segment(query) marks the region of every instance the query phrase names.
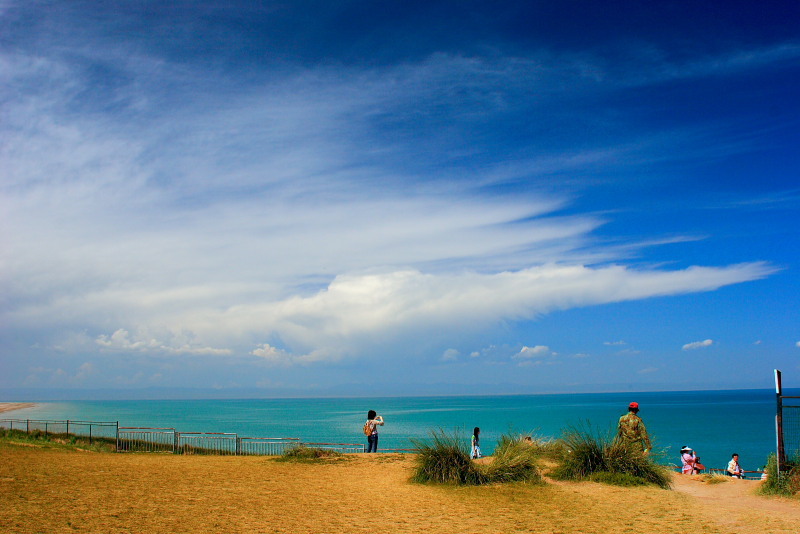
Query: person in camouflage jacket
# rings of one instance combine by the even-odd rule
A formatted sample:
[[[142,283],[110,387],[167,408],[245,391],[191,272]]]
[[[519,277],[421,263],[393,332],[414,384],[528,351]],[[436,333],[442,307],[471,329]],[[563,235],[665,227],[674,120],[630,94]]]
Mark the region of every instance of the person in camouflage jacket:
[[[651,448],[651,443],[644,423],[638,415],[639,407],[638,402],[633,402],[629,404],[628,413],[620,417],[618,427],[617,439],[638,448],[644,452],[648,452]]]

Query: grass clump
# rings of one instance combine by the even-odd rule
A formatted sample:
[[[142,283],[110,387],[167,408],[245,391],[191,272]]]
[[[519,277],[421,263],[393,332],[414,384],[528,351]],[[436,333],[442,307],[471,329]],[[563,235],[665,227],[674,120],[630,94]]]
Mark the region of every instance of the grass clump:
[[[766,467],[767,478],[759,489],[759,493],[766,495],[771,495],[792,496],[800,493],[800,455],[796,455],[787,463],[788,471],[778,472],[777,465],[777,459],[775,454],[770,454]]]
[[[417,482],[468,485],[479,485],[495,483],[522,482],[540,482],[542,478],[538,464],[538,460],[542,453],[542,449],[527,442],[520,436],[505,435],[501,437],[489,464],[476,463],[470,459],[467,441],[456,433],[448,434],[441,430],[432,431],[430,440],[419,440],[414,442],[419,451],[416,458],[417,464],[412,479]]]
[[[555,478],[563,480],[581,480],[592,479],[593,475],[597,481],[624,481],[624,485],[631,485],[632,478],[638,478],[645,484],[652,484],[666,489],[670,487],[670,473],[667,468],[656,463],[651,456],[645,454],[637,448],[612,438],[610,432],[605,434],[593,432],[590,427],[585,428],[571,428],[564,432],[562,439],[563,449],[559,464],[553,472]],[[617,477],[610,474],[625,475]]]
[[[541,482],[542,478],[539,466],[539,458],[546,453],[547,449],[544,441],[527,441],[521,436],[502,435],[493,454],[492,462],[485,467],[485,472],[490,482]]]
[[[295,462],[303,462],[308,463],[321,462],[331,460],[337,460],[344,457],[341,453],[332,450],[302,446],[298,446],[286,450],[276,461]]]
[[[471,461],[467,444],[457,433],[448,434],[441,430],[432,430],[428,440],[414,440],[414,445],[418,450],[417,463],[412,480],[422,483],[433,483],[475,485],[485,484],[489,482],[487,474],[478,465]]]

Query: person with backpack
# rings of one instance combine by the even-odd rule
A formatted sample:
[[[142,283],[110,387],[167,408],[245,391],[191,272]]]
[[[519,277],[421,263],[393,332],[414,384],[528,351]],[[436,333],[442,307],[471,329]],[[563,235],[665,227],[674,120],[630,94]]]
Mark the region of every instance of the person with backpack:
[[[377,427],[384,425],[383,417],[379,415],[373,410],[369,410],[366,422],[363,429],[364,433],[367,437],[368,445],[367,452],[377,452],[378,440],[378,432]]]

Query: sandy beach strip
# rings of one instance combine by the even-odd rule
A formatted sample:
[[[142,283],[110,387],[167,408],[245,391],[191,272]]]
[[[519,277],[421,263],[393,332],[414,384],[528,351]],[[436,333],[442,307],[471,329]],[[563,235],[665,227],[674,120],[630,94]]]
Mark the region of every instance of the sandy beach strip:
[[[3,413],[21,409],[34,407],[36,403],[26,403],[4,402],[0,402],[0,413]]]

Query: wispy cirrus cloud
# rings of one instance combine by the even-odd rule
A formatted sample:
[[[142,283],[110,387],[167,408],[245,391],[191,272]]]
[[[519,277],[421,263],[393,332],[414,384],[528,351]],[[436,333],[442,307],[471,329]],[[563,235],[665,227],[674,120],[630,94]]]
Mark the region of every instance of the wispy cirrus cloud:
[[[600,119],[568,104],[586,97],[601,98],[634,85],[710,72],[694,65],[659,65],[618,75],[586,55],[477,58],[435,51],[418,60],[380,66],[285,65],[230,81],[216,66],[172,59],[152,48],[123,46],[99,31],[51,46],[57,40],[44,30],[31,49],[21,45],[0,51],[0,74],[4,83],[2,212],[6,232],[2,266],[5,324],[53,346],[68,337],[70,351],[218,356],[245,355],[269,364],[286,366],[395,356],[432,340],[445,361],[459,357],[452,348],[465,332],[491,331],[503,323],[532,320],[557,310],[712,290],[769,276],[777,269],[765,262],[676,269],[636,268],[619,264],[640,248],[700,239],[689,235],[650,236],[634,242],[599,241],[594,234],[615,216],[575,208],[586,175],[617,172],[677,157],[696,158],[696,151],[670,150],[678,144],[701,147],[717,133],[713,127],[627,133],[625,117],[595,126],[615,137],[584,138],[586,122]],[[743,56],[716,58],[718,74],[767,64],[797,53],[792,47]],[[527,361],[550,351],[543,346],[523,347],[514,358]],[[43,27],[56,30],[53,18],[45,18]]]

